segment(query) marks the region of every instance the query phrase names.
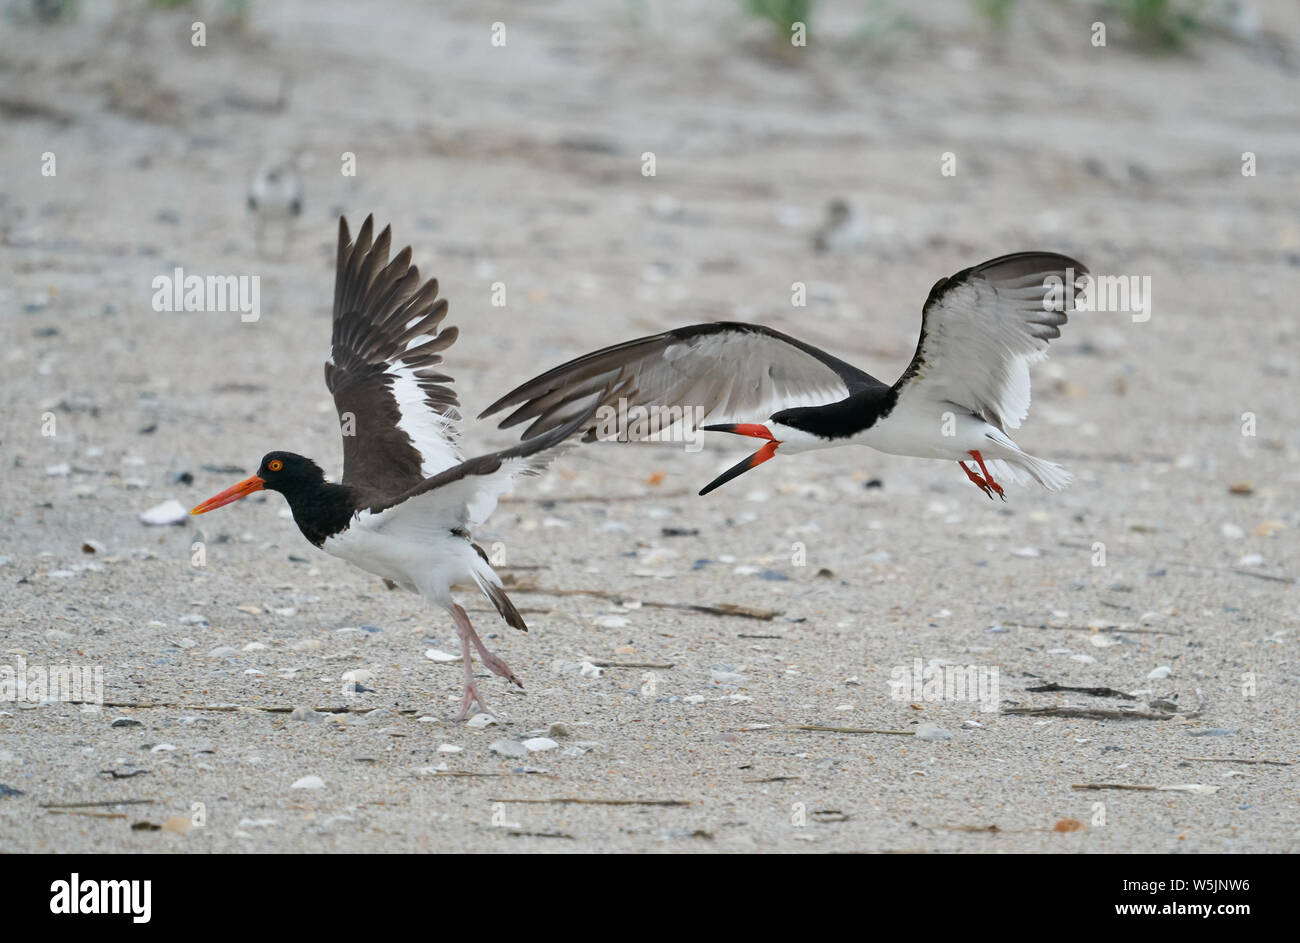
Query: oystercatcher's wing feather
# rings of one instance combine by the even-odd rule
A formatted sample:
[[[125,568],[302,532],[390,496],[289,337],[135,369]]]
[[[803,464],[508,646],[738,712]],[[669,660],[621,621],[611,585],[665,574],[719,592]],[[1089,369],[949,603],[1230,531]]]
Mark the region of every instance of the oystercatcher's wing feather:
[[[722,322],[689,326],[607,347],[570,361],[517,387],[482,413],[483,418],[511,406],[515,408],[500,424],[502,428],[533,420],[522,436],[526,440],[571,422],[575,416],[607,406],[618,410],[621,399],[629,409],[639,406],[682,409],[692,419],[761,421],[780,409],[833,403],[878,382],[867,374],[817,348],[775,330],[754,324]],[[596,436],[594,422],[586,427],[588,441]]]
[[[387,226],[372,243],[373,217],[368,217],[352,242],[345,218],[340,220],[331,357],[325,365],[325,381],[334,397],[343,436],[344,466],[342,481],[378,495],[396,495],[462,460],[457,443],[459,415],[451,378],[438,372],[442,352],[457,339],[456,327],[439,327],[449,308],[445,300],[437,300],[438,284],[433,278],[422,285],[408,246],[389,261],[391,233]]]
[[[367,525],[373,529],[409,535],[444,533],[449,530],[471,531],[490,516],[501,496],[511,491],[520,477],[538,475],[559,455],[575,443],[567,442],[590,417],[581,415],[567,425],[504,450],[468,459],[422,482],[404,494],[369,507],[371,518]]]
[[[1047,342],[1059,336],[1073,298],[1060,288],[1088,272],[1082,264],[1061,254],[1025,251],[996,258],[936,282],[925,304],[919,342],[912,362],[894,386],[901,400],[918,397],[961,406],[998,428],[1017,428],[1027,413],[1030,401],[1029,365],[1046,357]],[[1059,288],[1049,299],[1052,283]]]

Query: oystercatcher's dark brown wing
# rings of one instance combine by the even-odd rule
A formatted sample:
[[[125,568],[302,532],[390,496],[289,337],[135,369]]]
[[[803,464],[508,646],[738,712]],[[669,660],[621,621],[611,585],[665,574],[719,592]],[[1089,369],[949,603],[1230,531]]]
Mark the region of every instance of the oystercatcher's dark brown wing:
[[[1045,358],[1048,342],[1057,336],[1074,306],[1066,287],[1088,273],[1086,266],[1064,255],[1042,252],[1023,252],[996,258],[937,281],[924,305],[921,333],[912,363],[894,385],[901,403],[917,397],[960,405],[1000,429],[1017,428],[1027,413],[1030,401],[1029,365]]]
[[[607,347],[565,363],[519,386],[483,411],[481,418],[515,406],[500,424],[502,428],[533,420],[522,436],[525,440],[564,425],[584,412],[593,413],[603,406],[618,410],[621,400],[628,409],[639,406],[687,409],[693,419],[762,421],[778,410],[801,406],[815,406],[840,401],[859,389],[884,385],[864,372],[808,344],[770,328],[746,323],[719,322],[693,325]],[[588,439],[595,437],[594,422],[586,427]]]
[[[459,414],[451,378],[434,369],[442,362],[441,353],[458,337],[456,327],[439,327],[449,309],[446,300],[437,300],[438,286],[435,278],[421,284],[418,268],[411,264],[411,248],[405,248],[389,261],[391,233],[388,226],[372,242],[373,218],[368,216],[353,242],[345,219],[340,219],[331,358],[325,365],[325,381],[334,397],[343,437],[344,462],[343,481],[377,497],[396,495],[462,460],[457,443]]]

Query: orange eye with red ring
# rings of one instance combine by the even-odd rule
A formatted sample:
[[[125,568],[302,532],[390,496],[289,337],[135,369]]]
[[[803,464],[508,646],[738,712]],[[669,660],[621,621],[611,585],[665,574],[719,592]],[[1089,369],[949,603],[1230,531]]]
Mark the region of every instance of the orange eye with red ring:
[[[268,469],[273,472],[277,472],[283,469],[283,462],[277,459],[269,462],[268,465]]]

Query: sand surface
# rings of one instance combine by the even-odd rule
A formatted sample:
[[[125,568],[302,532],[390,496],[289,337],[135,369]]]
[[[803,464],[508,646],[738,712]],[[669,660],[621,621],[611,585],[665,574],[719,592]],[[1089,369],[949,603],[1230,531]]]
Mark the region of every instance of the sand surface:
[[[731,4],[552,2],[510,8],[505,48],[490,45],[493,15],[474,3],[420,4],[256,3],[242,32],[224,21],[221,3],[173,14],[89,3],[71,25],[0,24],[0,412],[4,473],[0,477],[0,664],[102,668],[106,707],[0,702],[0,852],[639,851],[1294,852],[1300,818],[1295,766],[1206,761],[1205,757],[1293,762],[1300,746],[1297,365],[1300,361],[1300,7],[1261,1],[1258,36],[1205,35],[1184,55],[1153,55],[1126,44],[1118,22],[1105,49],[1088,44],[1092,4],[1035,5],[998,36],[959,2],[913,4],[914,29],[863,38],[860,5],[828,3],[808,49],[781,55]],[[1151,316],[1077,314],[1034,374],[1034,405],[1016,440],[1076,475],[1064,493],[1009,487],[1007,503],[989,501],[952,465],[847,449],[777,459],[703,500],[694,491],[739,457],[743,443],[582,447],[503,503],[480,539],[499,548],[531,632],[519,635],[467,593],[472,618],[527,686],[482,681],[501,722],[480,730],[455,723],[460,669],[424,655],[457,647],[444,615],[307,545],[278,495],[258,496],[179,526],[145,527],[138,514],[172,497],[188,507],[252,472],[264,451],[290,448],[340,471],[336,423],[320,374],[328,340],[336,219],[374,214],[440,283],[462,335],[446,360],[469,415],[532,374],[597,346],[700,320],[751,319],[795,334],[892,381],[912,356],[921,304],[934,280],[997,254],[1031,247],[1067,251],[1099,272],[1151,276]],[[307,198],[288,252],[256,251],[244,199],[254,170],[279,152],[297,155]],[[151,280],[180,266],[190,273],[261,276],[261,314],[154,311]],[[997,702],[894,695],[889,681],[918,664],[997,670]],[[827,202],[852,203],[862,243],[823,255],[811,246]],[[1064,706],[1169,713],[1153,719],[1008,714]],[[470,451],[507,445],[512,433],[468,422]],[[558,746],[519,758],[492,744],[548,736]],[[1051,683],[1127,691],[1137,699],[1025,689]],[[1080,784],[1213,787],[1187,791],[1075,790]],[[725,603],[770,612],[770,619],[690,611]],[[305,705],[337,715],[298,721],[283,711]],[[191,20],[207,20],[207,47],[189,44]],[[366,693],[344,693],[348,671],[364,671]],[[797,724],[904,733],[801,731]],[[791,283],[807,285],[807,306],[791,306]],[[49,811],[48,804],[140,802]]]

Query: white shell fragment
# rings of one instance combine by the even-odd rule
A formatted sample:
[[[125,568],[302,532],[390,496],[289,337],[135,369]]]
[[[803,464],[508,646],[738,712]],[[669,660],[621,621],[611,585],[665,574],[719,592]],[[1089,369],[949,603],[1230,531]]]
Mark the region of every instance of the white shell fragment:
[[[527,755],[528,751],[522,743],[516,741],[504,740],[497,740],[492,743],[489,748],[491,752],[508,757],[522,757]]]
[[[184,523],[190,516],[188,511],[176,499],[170,499],[143,512],[138,516],[141,522],[150,526],[159,526],[174,525]]]

